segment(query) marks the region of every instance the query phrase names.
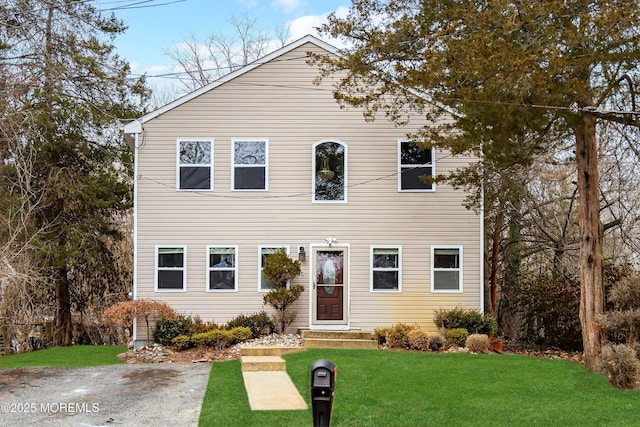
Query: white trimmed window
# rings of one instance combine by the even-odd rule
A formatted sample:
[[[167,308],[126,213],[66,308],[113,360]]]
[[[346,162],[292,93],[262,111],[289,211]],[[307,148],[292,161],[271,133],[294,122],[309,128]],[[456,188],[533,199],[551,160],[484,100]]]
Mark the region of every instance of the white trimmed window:
[[[424,150],[415,145],[412,141],[400,140],[398,142],[399,173],[398,190],[404,192],[434,191],[436,186],[432,183],[427,183],[423,181],[424,177],[435,177],[434,153],[434,149],[428,149]]]
[[[186,291],[186,246],[156,246],[155,263],[155,291]]]
[[[402,273],[401,269],[402,261],[402,251],[400,246],[371,246],[371,273],[370,280],[372,292],[401,292],[402,288]]]
[[[238,272],[237,271],[237,246],[207,246],[207,277],[206,279],[207,291],[237,291]]]
[[[318,202],[346,202],[347,170],[347,149],[346,145],[336,141],[323,141],[314,145],[313,152],[313,169],[314,173],[313,178],[313,201]]]
[[[177,188],[180,190],[213,190],[213,140],[178,139],[177,144]]]
[[[431,278],[432,288],[432,292],[462,292],[463,288],[463,268],[462,264],[463,256],[463,251],[462,246],[433,246],[431,249],[431,257],[432,273]]]
[[[261,246],[259,249],[259,287],[259,291],[266,292],[274,288],[275,288],[275,284],[270,281],[263,273],[264,262],[267,256],[283,248],[286,250],[287,254],[289,254],[289,246]]]
[[[268,140],[244,140],[233,140],[233,165],[232,186],[233,190],[267,190],[268,176]]]

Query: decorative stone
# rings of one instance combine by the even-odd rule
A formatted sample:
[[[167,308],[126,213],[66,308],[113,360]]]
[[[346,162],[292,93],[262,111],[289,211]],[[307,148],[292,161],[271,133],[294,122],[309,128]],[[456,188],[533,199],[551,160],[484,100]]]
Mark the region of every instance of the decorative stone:
[[[145,346],[138,349],[127,351],[122,358],[118,355],[121,360],[124,360],[128,363],[162,363],[166,357],[172,354],[172,351],[159,344],[154,344],[150,346]]]
[[[274,334],[248,341],[241,344],[240,347],[266,346],[269,347],[288,347],[303,346],[304,344],[302,339],[299,335],[295,334],[281,335],[277,334]]]

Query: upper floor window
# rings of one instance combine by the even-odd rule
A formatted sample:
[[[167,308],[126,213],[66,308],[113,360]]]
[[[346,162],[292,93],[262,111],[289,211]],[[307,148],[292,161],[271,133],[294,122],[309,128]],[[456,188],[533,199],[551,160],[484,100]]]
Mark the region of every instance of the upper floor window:
[[[236,262],[237,246],[209,246],[207,249],[207,291],[233,291],[237,290],[237,264]]]
[[[314,201],[346,201],[346,146],[341,143],[331,141],[318,143],[314,147]]]
[[[182,291],[186,290],[186,246],[158,246],[156,249],[156,290],[161,291]]]
[[[429,182],[425,182],[424,177],[434,177],[434,149],[422,149],[410,141],[399,141],[399,191],[430,191],[434,190],[434,184]]]
[[[178,164],[177,177],[178,189],[185,190],[211,190],[213,187],[213,166],[212,162],[213,158],[213,140],[190,140],[180,139],[178,142]]]
[[[233,140],[233,182],[232,186],[234,190],[267,190],[267,150],[268,140]]]
[[[462,246],[441,246],[431,248],[432,275],[431,280],[433,292],[462,292],[463,275],[462,262]]]

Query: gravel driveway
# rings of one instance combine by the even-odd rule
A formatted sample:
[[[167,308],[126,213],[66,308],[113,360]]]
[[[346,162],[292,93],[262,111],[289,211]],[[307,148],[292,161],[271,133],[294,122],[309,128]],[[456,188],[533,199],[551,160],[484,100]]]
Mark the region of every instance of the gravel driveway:
[[[84,368],[30,368],[0,369],[0,424],[13,427],[30,426],[197,426],[200,411],[211,368],[211,363],[194,364],[131,364]]]

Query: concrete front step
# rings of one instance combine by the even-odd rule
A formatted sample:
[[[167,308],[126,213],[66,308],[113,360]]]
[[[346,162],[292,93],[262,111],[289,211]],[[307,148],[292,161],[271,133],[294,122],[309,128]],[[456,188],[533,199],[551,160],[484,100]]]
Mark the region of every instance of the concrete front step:
[[[358,330],[344,331],[334,331],[312,330],[301,330],[300,334],[303,339],[334,339],[341,340],[345,339],[354,340],[371,340],[373,335],[369,332],[363,332]]]
[[[270,371],[286,371],[286,364],[285,360],[278,356],[241,356],[241,366],[243,372]]]
[[[372,340],[352,339],[331,339],[313,338],[304,339],[305,346],[308,348],[322,348],[345,349],[377,349],[377,342]]]
[[[344,331],[310,330],[301,330],[300,333],[306,348],[333,348],[356,349],[373,349],[377,348],[377,342],[373,340],[371,332],[363,332],[358,330]]]
[[[298,346],[290,346],[286,347],[276,346],[248,346],[246,347],[241,347],[240,352],[241,356],[279,356],[283,354],[287,354],[304,350],[304,347]]]

